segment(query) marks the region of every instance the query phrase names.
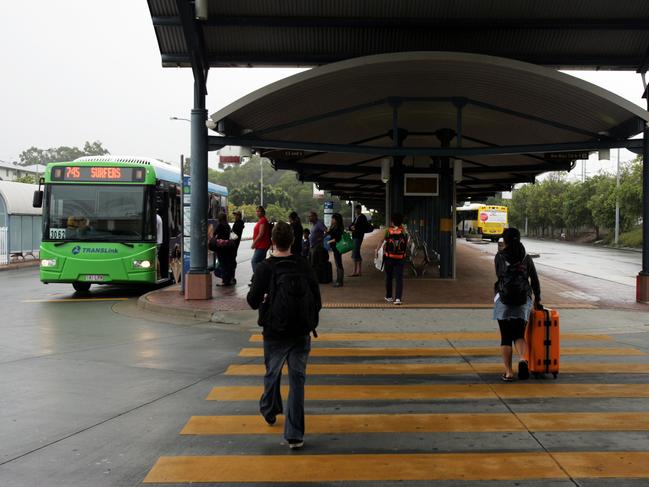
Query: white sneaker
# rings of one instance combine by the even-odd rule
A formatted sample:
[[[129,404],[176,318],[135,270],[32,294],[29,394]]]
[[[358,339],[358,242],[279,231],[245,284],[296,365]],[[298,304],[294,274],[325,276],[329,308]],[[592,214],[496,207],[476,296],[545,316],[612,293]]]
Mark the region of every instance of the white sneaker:
[[[388,297],[384,298],[387,303],[393,303],[393,298],[389,298]]]
[[[403,302],[399,299],[395,299],[394,301],[394,305],[401,305],[402,303]]]
[[[290,449],[299,449],[303,447],[304,445],[304,441],[302,440],[297,440],[289,439],[287,441]]]

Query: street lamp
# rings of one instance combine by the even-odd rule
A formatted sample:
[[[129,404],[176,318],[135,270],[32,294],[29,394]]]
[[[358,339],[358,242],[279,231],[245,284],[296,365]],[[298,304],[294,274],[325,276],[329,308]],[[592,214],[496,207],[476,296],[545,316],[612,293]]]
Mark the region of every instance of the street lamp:
[[[170,115],[169,120],[179,120],[186,121],[191,123],[191,120],[186,118],[171,116]]]

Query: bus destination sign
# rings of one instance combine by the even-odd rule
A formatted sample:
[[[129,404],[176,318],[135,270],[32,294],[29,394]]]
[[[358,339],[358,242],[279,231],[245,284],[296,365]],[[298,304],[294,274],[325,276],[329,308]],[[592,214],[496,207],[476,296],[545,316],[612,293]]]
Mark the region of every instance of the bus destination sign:
[[[52,168],[51,177],[52,181],[102,182],[143,182],[145,178],[145,169],[134,167],[84,166],[60,166]]]

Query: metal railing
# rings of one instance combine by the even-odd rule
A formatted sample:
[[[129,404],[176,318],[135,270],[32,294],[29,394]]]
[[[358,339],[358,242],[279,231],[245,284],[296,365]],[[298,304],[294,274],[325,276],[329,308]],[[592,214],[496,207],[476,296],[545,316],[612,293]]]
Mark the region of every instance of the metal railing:
[[[439,257],[436,252],[429,250],[428,246],[425,240],[422,239],[418,231],[410,231],[410,239],[407,260],[407,264],[410,270],[415,277],[423,276],[429,269],[429,268],[438,267]]]

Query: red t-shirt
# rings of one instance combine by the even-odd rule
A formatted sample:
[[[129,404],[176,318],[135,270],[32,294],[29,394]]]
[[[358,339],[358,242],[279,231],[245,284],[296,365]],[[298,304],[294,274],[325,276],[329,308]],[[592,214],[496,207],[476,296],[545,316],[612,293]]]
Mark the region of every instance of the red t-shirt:
[[[271,244],[270,231],[270,227],[268,222],[265,216],[262,216],[256,224],[253,231],[253,240],[256,240],[260,232],[260,229],[263,224],[264,228],[264,235],[255,243],[254,248],[257,249],[266,249],[270,248]]]

